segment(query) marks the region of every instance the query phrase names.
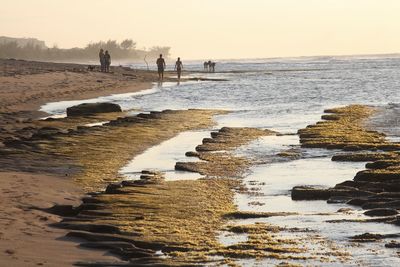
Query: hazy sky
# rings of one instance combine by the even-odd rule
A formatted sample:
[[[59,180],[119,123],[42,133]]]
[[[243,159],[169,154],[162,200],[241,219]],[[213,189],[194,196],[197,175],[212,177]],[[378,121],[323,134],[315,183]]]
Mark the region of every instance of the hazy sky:
[[[0,35],[19,37],[35,37],[45,41],[50,46],[56,44],[60,47],[84,46],[91,41],[131,38],[135,40],[140,48],[156,45],[171,46],[172,55],[192,59],[245,58],[264,57],[385,53],[400,52],[400,0],[0,0]]]

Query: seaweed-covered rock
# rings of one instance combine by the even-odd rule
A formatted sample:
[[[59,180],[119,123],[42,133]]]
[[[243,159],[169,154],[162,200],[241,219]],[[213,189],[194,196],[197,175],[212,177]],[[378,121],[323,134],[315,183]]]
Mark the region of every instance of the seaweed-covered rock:
[[[379,208],[375,209],[369,210],[363,213],[367,216],[375,217],[373,216],[390,216],[397,215],[398,213],[398,211],[394,209],[386,208]]]
[[[90,115],[98,113],[123,112],[122,111],[121,107],[117,104],[111,103],[84,103],[78,105],[67,108],[66,112],[68,117],[75,116],[81,116]]]
[[[331,194],[328,189],[326,189],[318,187],[308,186],[294,186],[291,192],[291,198],[294,200],[326,200],[330,198]]]

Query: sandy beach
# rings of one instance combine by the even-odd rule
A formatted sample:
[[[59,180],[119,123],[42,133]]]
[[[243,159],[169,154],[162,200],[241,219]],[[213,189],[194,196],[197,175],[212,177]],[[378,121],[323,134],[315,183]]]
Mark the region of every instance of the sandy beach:
[[[61,204],[78,205],[84,192],[81,187],[72,180],[58,174],[53,174],[44,168],[36,173],[24,172],[21,168],[24,164],[16,158],[15,171],[7,172],[2,168],[0,183],[1,199],[2,204],[0,225],[0,248],[1,252],[0,265],[9,266],[33,266],[37,265],[56,266],[70,266],[75,262],[84,260],[93,261],[101,259],[110,260],[116,257],[106,255],[101,251],[77,249],[77,243],[62,241],[66,231],[50,227],[49,224],[61,220],[58,216],[36,210],[30,210],[27,206],[50,207],[56,203]],[[150,88],[156,79],[156,75],[150,72],[129,70],[117,67],[113,68],[112,73],[88,72],[85,65],[56,63],[35,62],[12,60],[0,60],[0,124],[1,140],[15,136],[18,129],[33,125],[29,123],[47,114],[39,111],[40,106],[46,103],[64,100],[78,100],[119,93],[134,92]]]

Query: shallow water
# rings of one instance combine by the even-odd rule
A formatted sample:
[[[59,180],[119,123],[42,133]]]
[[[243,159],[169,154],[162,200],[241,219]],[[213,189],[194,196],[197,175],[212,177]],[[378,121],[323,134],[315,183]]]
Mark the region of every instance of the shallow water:
[[[130,179],[138,179],[142,170],[157,170],[165,173],[165,179],[168,180],[191,179],[197,179],[202,177],[200,174],[192,172],[180,171],[176,171],[174,168],[177,161],[195,161],[199,159],[193,157],[189,158],[184,155],[188,151],[193,151],[195,146],[201,143],[202,139],[210,136],[210,131],[189,131],[187,132],[182,132],[175,137],[164,142],[156,146],[150,148],[140,155],[132,159],[125,167],[121,169],[120,173]]]
[[[229,126],[255,127],[272,129],[287,134],[296,133],[298,129],[318,121],[324,109],[339,106],[356,103],[373,105],[385,108],[385,113],[378,114],[370,124],[388,134],[391,140],[400,140],[400,136],[398,116],[400,112],[400,94],[398,90],[400,83],[400,58],[360,57],[337,58],[331,57],[312,58],[227,61],[217,62],[217,73],[213,74],[197,73],[187,74],[191,77],[223,78],[229,80],[224,82],[208,81],[157,85],[147,91],[131,94],[116,95],[87,101],[50,103],[41,109],[52,114],[62,114],[67,106],[78,103],[102,101],[110,101],[120,104],[125,110],[136,109],[146,112],[154,110],[198,108],[215,108],[232,110],[231,114],[216,116],[218,127]],[[348,163],[332,162],[330,158],[334,152],[321,149],[300,149],[297,135],[282,135],[261,138],[237,150],[237,154],[243,154],[256,160],[258,164],[250,170],[244,181],[251,188],[255,188],[258,194],[236,196],[236,203],[241,211],[295,211],[300,215],[236,221],[234,223],[268,222],[284,227],[308,228],[316,231],[324,239],[332,241],[341,250],[347,251],[353,257],[345,263],[332,259],[331,263],[309,262],[302,262],[309,265],[346,266],[364,265],[369,266],[400,266],[400,260],[395,249],[384,249],[384,242],[371,243],[355,246],[348,241],[348,237],[366,232],[381,233],[399,233],[399,228],[392,225],[372,223],[328,223],[327,220],[365,218],[361,211],[353,206],[350,213],[337,213],[338,209],[350,206],[343,204],[328,204],[324,201],[291,201],[290,190],[295,185],[309,185],[332,186],[342,181],[352,179],[356,172],[364,168],[364,163]],[[184,156],[184,152],[193,150],[209,132],[183,133],[174,138],[146,151],[132,160],[120,173],[135,178],[142,169],[157,169],[167,172],[167,179],[197,179],[200,175],[183,172],[174,172],[175,161],[193,160]],[[297,161],[274,157],[278,152],[289,149],[298,149],[303,157]],[[297,233],[283,232],[282,235],[289,238],[295,235],[302,239],[310,250],[325,250],[307,239],[308,233]],[[221,233],[221,243],[230,244],[245,240],[246,236]],[[247,259],[239,261],[245,265],[266,266],[279,263],[281,261]],[[185,68],[193,71],[202,70],[202,62],[185,62]],[[134,65],[137,69],[143,66]]]

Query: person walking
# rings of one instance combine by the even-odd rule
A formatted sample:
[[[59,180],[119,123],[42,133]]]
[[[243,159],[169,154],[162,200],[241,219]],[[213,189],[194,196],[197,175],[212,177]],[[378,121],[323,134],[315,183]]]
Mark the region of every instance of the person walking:
[[[162,54],[160,54],[160,55],[156,62],[158,70],[159,80],[160,81],[164,80],[163,79],[163,76],[165,68],[166,68],[166,64],[164,58],[163,59]]]
[[[109,72],[109,68],[111,64],[111,57],[108,51],[109,50],[106,50],[104,56],[105,60],[104,58],[105,66],[105,72]]]
[[[175,65],[175,70],[177,71],[178,81],[180,81],[181,74],[183,67],[182,60],[181,62],[180,57],[178,57],[178,58]]]
[[[215,72],[215,67],[216,63],[214,62],[212,62],[210,68],[210,72]]]
[[[99,52],[100,68],[101,72],[104,72],[105,70],[105,59],[104,50],[102,49],[101,48]]]

